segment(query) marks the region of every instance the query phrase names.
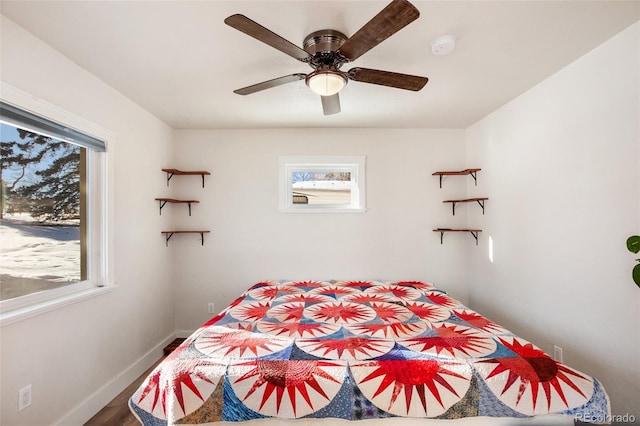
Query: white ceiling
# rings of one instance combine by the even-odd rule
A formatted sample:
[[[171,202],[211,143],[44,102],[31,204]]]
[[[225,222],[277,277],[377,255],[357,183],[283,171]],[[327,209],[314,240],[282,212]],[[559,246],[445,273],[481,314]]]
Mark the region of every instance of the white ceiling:
[[[350,64],[344,65],[343,70],[356,66],[427,76],[431,80],[421,92],[412,92],[351,81],[340,94],[342,112],[332,116],[323,116],[320,99],[300,81],[246,96],[233,94],[234,89],[289,74],[311,72],[308,66],[224,24],[224,18],[235,13],[243,14],[299,46],[306,35],[320,29],[330,28],[351,35],[382,9],[389,1],[312,1],[237,0],[233,1],[80,1],[13,1],[1,0],[1,12],[140,105],[174,128],[361,127],[432,128],[465,128],[618,33],[640,18],[640,1],[552,1],[414,0],[413,4],[420,10],[420,18]],[[457,39],[457,49],[448,56],[433,56],[430,51],[430,41],[440,34],[453,34]]]

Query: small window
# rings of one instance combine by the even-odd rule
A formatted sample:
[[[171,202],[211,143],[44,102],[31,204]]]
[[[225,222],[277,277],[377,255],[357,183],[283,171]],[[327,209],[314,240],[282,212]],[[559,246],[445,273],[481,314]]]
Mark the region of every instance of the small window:
[[[0,238],[3,242],[0,252],[0,307],[5,311],[22,308],[93,287],[106,285],[105,184],[105,142],[66,126],[4,102],[0,102]]]
[[[310,156],[294,157],[286,156],[279,159],[280,198],[280,211],[314,212],[359,211],[365,211],[365,156]]]

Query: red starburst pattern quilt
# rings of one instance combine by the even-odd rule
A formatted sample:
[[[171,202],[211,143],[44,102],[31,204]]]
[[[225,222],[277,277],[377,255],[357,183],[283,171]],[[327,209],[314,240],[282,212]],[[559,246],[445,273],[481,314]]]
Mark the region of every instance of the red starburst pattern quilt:
[[[556,361],[532,344],[463,305],[429,283],[410,281],[389,282],[371,281],[266,281],[253,285],[226,309],[200,328],[153,371],[130,399],[130,408],[141,422],[148,425],[193,424],[223,421],[234,422],[262,418],[337,418],[351,420],[386,417],[408,417],[450,419],[475,416],[518,417],[558,414],[584,419],[608,418],[610,411],[608,396],[597,380]]]

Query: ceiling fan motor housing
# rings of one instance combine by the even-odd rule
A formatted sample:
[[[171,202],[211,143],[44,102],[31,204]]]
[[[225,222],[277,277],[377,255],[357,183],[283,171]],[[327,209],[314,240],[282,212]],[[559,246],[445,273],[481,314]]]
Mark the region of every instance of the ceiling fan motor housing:
[[[316,53],[324,53],[335,52],[348,38],[345,34],[335,30],[328,29],[316,31],[310,34],[304,39],[303,46],[304,50],[312,55],[316,55]]]
[[[336,51],[347,41],[347,36],[336,30],[327,29],[317,31],[310,34],[305,38],[303,44],[304,50],[311,55],[309,64],[316,70],[306,76],[305,82],[314,92],[326,96],[330,96],[338,92],[347,84],[348,80],[347,74],[338,70],[345,61]]]

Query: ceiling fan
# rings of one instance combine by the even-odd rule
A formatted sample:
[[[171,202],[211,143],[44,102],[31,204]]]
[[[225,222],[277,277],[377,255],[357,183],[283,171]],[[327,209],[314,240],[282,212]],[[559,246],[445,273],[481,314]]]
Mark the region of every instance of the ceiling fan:
[[[330,115],[340,112],[339,92],[349,80],[414,91],[422,90],[429,78],[386,71],[356,67],[345,72],[340,69],[345,63],[353,61],[419,17],[419,12],[408,0],[394,0],[354,34],[350,38],[338,31],[330,29],[317,31],[310,34],[303,40],[303,48],[299,47],[243,15],[237,14],[227,17],[224,22],[228,25],[302,62],[308,63],[314,70],[308,74],[296,73],[265,81],[233,91],[241,95],[246,95],[281,85],[304,79],[306,83],[313,91],[321,96],[324,115]]]

